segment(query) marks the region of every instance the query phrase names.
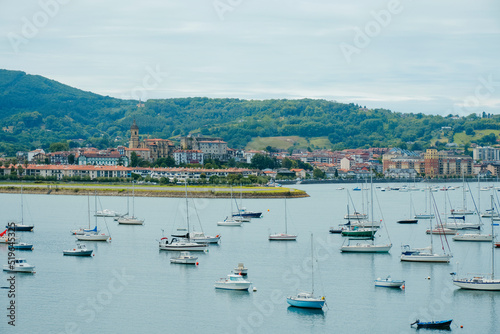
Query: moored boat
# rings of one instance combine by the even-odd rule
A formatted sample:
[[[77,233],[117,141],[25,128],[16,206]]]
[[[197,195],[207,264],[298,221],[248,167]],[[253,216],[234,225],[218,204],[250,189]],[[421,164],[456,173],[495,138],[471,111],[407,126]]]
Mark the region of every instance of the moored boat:
[[[404,286],[405,281],[403,280],[393,280],[390,275],[386,279],[378,278],[373,282],[375,282],[375,286],[381,287],[400,288],[403,286]]]
[[[25,259],[18,258],[20,259],[14,259],[13,263],[8,263],[10,264],[3,265],[3,270],[7,272],[20,272],[33,273],[36,266],[28,264]]]
[[[242,275],[231,274],[226,276],[228,277],[226,278],[222,278],[220,279],[214,283],[214,287],[217,289],[236,290],[248,290],[253,282],[251,282],[243,278]]]
[[[191,255],[190,252],[186,251],[183,251],[176,257],[169,258],[171,263],[186,264],[197,264],[197,261],[198,257],[196,256]]]
[[[418,329],[422,328],[435,329],[450,329],[450,327],[452,320],[453,319],[440,321],[422,322],[418,319],[413,323],[412,322],[411,326],[416,325]]]
[[[90,250],[86,248],[87,247],[83,244],[77,244],[76,248],[71,249],[67,250],[63,250],[63,255],[70,256],[92,256],[93,250],[90,249]]]
[[[326,301],[324,296],[320,297],[316,297],[311,293],[305,292],[301,292],[295,296],[291,296],[287,298],[287,303],[294,307],[305,308],[318,309],[322,309]]]
[[[469,241],[484,242],[488,242],[492,241],[492,236],[491,234],[487,235],[488,234],[471,233],[467,233],[465,234],[458,234],[451,238],[455,241]]]
[[[207,249],[206,244],[180,240],[174,237],[169,243],[167,237],[163,237],[159,243],[159,250],[178,251],[206,251]]]
[[[12,245],[13,249],[20,250],[33,250],[33,244],[23,243],[25,242],[19,242],[21,243],[16,243]]]
[[[193,242],[206,244],[211,243],[218,243],[220,240],[221,236],[218,234],[215,236],[210,236],[206,235],[202,232],[191,232],[190,237],[190,238]]]
[[[238,266],[234,269],[234,273],[237,274],[244,276],[246,276],[248,272],[248,268],[244,267],[244,264],[242,263],[238,263]]]
[[[20,223],[10,222],[9,223],[6,227],[7,228],[16,231],[16,232],[21,231],[27,231],[32,232],[34,228],[34,225],[28,225]]]

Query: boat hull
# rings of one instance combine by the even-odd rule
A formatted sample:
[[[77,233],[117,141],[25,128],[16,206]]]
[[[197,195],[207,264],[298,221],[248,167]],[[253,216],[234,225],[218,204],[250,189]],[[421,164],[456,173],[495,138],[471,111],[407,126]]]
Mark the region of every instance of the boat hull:
[[[118,224],[125,225],[142,225],[144,224],[144,220],[142,220],[135,218],[118,218],[117,220]]]
[[[401,255],[401,261],[412,262],[423,262],[444,263],[449,263],[451,259],[451,256],[447,255],[430,254],[422,255],[424,254],[420,254],[418,255]]]
[[[375,286],[380,287],[396,288],[400,288],[403,284],[404,286],[405,281],[393,280],[395,281],[387,280],[375,280]]]
[[[416,224],[418,223],[418,219],[407,219],[405,220],[400,220],[396,222],[399,224]]]
[[[85,234],[81,235],[76,235],[77,240],[84,241],[106,241],[110,238],[108,235],[102,234]]]
[[[295,307],[301,308],[318,309],[322,309],[325,303],[325,300],[320,298],[315,299],[311,300],[301,300],[296,298],[290,297],[287,298],[287,303],[292,306]]]
[[[202,244],[190,243],[174,243],[172,244],[160,244],[159,247],[160,250],[175,251],[206,251],[206,245]]]
[[[451,238],[455,241],[460,241],[479,242],[490,242],[492,241],[492,237],[491,235],[473,234],[466,234],[462,235],[457,235]]]
[[[171,263],[182,264],[188,264],[195,265],[197,261],[197,257],[194,258],[186,259],[171,258],[170,261]]]
[[[272,235],[269,235],[269,240],[272,241],[296,241],[297,236],[296,235],[282,234],[276,234]]]
[[[9,268],[9,265],[4,265],[3,267],[3,271],[10,272],[14,272],[29,273],[33,273],[35,268],[35,266],[23,266],[21,267],[15,266],[13,269]]]
[[[241,220],[240,222],[236,221],[220,221],[222,222],[217,222],[217,225],[220,226],[241,226],[242,224]]]
[[[238,290],[242,291],[247,290],[250,288],[251,284],[250,282],[240,283],[229,283],[217,282],[213,285],[216,289],[233,290]]]
[[[341,252],[363,253],[387,253],[391,250],[392,244],[382,245],[358,244],[360,245],[349,245],[343,246],[340,248]]]
[[[450,329],[450,327],[452,320],[444,320],[446,321],[428,322],[416,322],[415,324],[417,325],[417,329],[423,328],[434,329]]]
[[[14,249],[19,250],[33,250],[33,246],[32,244],[20,243],[21,244],[16,244],[12,245]]]
[[[362,231],[358,231],[354,230],[352,231],[343,231],[340,233],[344,236],[359,237],[372,237],[375,235],[376,231],[374,230]]]
[[[76,251],[70,250],[65,250],[64,252],[63,250],[63,255],[68,256],[92,256],[93,250],[74,250]]]
[[[463,289],[475,290],[494,291],[500,291],[500,280],[477,279],[456,279],[458,280],[453,280],[453,284]]]
[[[15,224],[14,227],[10,226],[6,226],[6,228],[16,231],[16,232],[21,231],[27,231],[32,232],[34,228],[34,225],[29,225]]]

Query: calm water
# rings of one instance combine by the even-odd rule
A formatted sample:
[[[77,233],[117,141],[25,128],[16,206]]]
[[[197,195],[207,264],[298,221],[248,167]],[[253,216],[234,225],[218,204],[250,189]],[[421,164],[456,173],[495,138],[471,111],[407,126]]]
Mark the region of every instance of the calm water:
[[[454,257],[451,264],[400,263],[399,256],[402,243],[422,248],[429,245],[428,221],[422,220],[416,225],[398,225],[395,221],[409,216],[409,192],[375,190],[375,216],[380,218],[380,211],[387,228],[380,231],[380,242],[392,241],[393,247],[390,254],[341,254],[339,248],[344,240],[341,236],[328,233],[329,227],[341,223],[347,210],[347,192],[337,189],[340,185],[297,185],[311,194],[309,198],[287,200],[288,212],[288,231],[299,235],[297,242],[268,242],[268,233],[284,231],[284,200],[244,200],[244,206],[252,210],[262,210],[266,216],[239,227],[222,227],[215,224],[230,212],[230,201],[226,199],[198,199],[195,203],[197,210],[191,209],[190,224],[200,231],[199,216],[205,233],[222,235],[221,245],[209,247],[209,252],[199,254],[199,266],[186,266],[169,263],[171,253],[158,250],[157,240],[161,238],[162,229],[168,234],[185,225],[185,199],[151,198],[135,198],[135,213],[146,220],[145,226],[120,226],[110,218],[98,220],[99,228],[109,228],[112,238],[110,243],[85,243],[96,252],[93,258],[62,257],[62,249],[73,248],[75,240],[68,230],[88,225],[87,196],[24,195],[26,223],[35,223],[35,233],[17,232],[22,241],[35,243],[34,252],[16,251],[36,266],[36,275],[16,274],[16,328],[8,327],[6,317],[8,303],[7,290],[1,290],[0,332],[39,333],[186,333],[200,331],[211,333],[414,333],[409,324],[419,317],[422,321],[453,319],[452,331],[462,333],[499,333],[500,293],[465,291],[452,286],[449,273],[458,269],[462,274],[490,272],[490,243],[457,243],[448,238]],[[315,293],[326,296],[328,307],[323,313],[287,308],[286,297],[311,288],[310,233],[314,234],[317,267],[314,273]],[[251,292],[218,291],[214,289],[213,282],[228,273],[242,261],[249,270],[248,278],[259,291]],[[0,194],[0,222],[20,218],[20,195]],[[453,204],[458,210],[462,205],[462,190],[433,192],[442,213]],[[395,279],[406,279],[406,290],[375,288],[372,280],[390,275]],[[125,198],[99,197],[100,207],[123,212],[127,210]],[[424,212],[425,192],[412,192],[415,211]],[[362,212],[362,195],[370,191],[350,191],[356,209]],[[486,209],[491,192],[481,191],[481,208]],[[3,244],[0,248],[1,264],[7,263],[7,247]],[[434,245],[438,252],[442,242],[435,236]],[[2,273],[2,286],[6,286],[7,273]],[[477,185],[471,185],[473,195],[477,198]],[[468,208],[474,208],[468,194]],[[342,185],[351,190],[357,185]]]

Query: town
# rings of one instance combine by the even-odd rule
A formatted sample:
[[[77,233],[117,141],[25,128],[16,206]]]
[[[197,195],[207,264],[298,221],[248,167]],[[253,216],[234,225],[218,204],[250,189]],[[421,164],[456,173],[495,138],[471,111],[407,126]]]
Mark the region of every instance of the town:
[[[0,178],[12,180],[22,178],[28,180],[75,181],[118,181],[132,177],[152,183],[168,184],[187,181],[191,183],[227,183],[260,184],[280,182],[297,182],[303,180],[355,180],[366,179],[373,176],[379,179],[402,180],[426,178],[497,177],[500,170],[500,149],[488,146],[484,148],[471,143],[472,157],[463,149],[451,146],[446,150],[428,149],[424,151],[413,151],[397,147],[391,148],[347,149],[341,151],[321,150],[308,151],[292,150],[280,150],[268,147],[264,150],[246,150],[229,148],[226,142],[221,138],[207,137],[199,134],[181,137],[178,145],[167,139],[152,139],[148,136],[140,137],[138,124],[134,121],[130,129],[130,138],[128,147],[121,146],[100,150],[90,147],[79,147],[64,151],[45,152],[42,148],[27,152],[18,152],[14,159],[0,158]]]

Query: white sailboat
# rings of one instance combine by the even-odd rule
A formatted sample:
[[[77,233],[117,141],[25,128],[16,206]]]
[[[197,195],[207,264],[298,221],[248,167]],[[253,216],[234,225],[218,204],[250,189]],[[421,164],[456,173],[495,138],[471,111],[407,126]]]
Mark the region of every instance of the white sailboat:
[[[425,212],[423,213],[417,214],[413,217],[416,219],[431,219],[435,218],[434,214],[430,213],[428,213],[427,204],[428,203],[427,198],[427,190],[429,193],[430,194],[432,190],[429,186],[428,188],[424,190],[425,198]]]
[[[220,226],[240,226],[242,225],[242,221],[236,221],[232,215],[233,209],[232,201],[233,203],[233,190],[231,185],[231,198],[230,202],[231,208],[231,216],[228,216],[222,221],[217,222],[217,225]]]
[[[491,242],[491,247],[492,251],[491,256],[491,260],[492,270],[490,275],[486,275],[476,276],[472,278],[453,279],[453,284],[461,288],[466,289],[476,290],[491,291],[500,291],[500,279],[495,279],[495,257],[494,226],[499,226],[491,218],[491,228],[492,230],[491,235],[493,236]],[[493,195],[491,196],[492,210],[494,207]]]
[[[132,183],[132,194],[133,192],[132,201],[132,215],[128,217],[129,211],[129,200],[127,196],[127,214],[116,219],[118,223],[118,224],[127,225],[143,225],[144,223],[144,219],[140,219],[135,216],[135,197],[134,180]]]
[[[185,238],[179,239],[175,237],[169,242],[167,236],[160,239],[159,246],[159,250],[178,251],[206,251],[207,247],[205,243],[192,242],[190,234],[189,206],[188,200],[187,187],[187,183],[185,183],[185,191],[186,213],[187,232]]]
[[[270,234],[269,236],[269,240],[272,241],[295,241],[298,235],[288,234],[287,227],[287,214],[286,197],[285,200],[285,231],[284,233],[280,233]]]
[[[287,303],[293,307],[304,308],[318,309],[322,309],[326,302],[325,296],[317,297],[314,296],[314,257],[313,238],[313,234],[311,234],[311,273],[312,277],[311,282],[312,285],[311,292],[301,292],[294,296],[287,297]]]
[[[475,214],[475,211],[467,209],[466,189],[465,182],[464,172],[462,172],[463,185],[462,186],[462,208],[456,209],[451,209],[451,214],[455,216],[462,216],[471,215]]]
[[[347,244],[342,245],[340,249],[342,253],[343,252],[369,253],[388,253],[392,247],[392,243],[384,244],[375,244],[374,241],[375,237],[373,234],[373,238],[369,238],[371,241],[371,243],[364,243],[357,241],[360,239],[355,239],[349,238]],[[371,197],[370,201],[371,209],[370,215],[372,222],[374,217],[373,210],[373,204],[374,200],[373,195],[373,188],[372,177],[371,179],[371,188],[370,186],[371,193]],[[357,243],[351,243],[354,239]],[[372,229],[374,228],[372,224]]]
[[[88,210],[89,228],[87,231],[82,234],[75,234],[76,239],[82,241],[106,241],[111,240],[110,236],[104,233],[98,233],[100,232],[97,228],[97,216],[95,216],[95,226],[93,230],[90,230],[90,198],[88,195]],[[95,206],[97,212],[97,196],[95,193]]]
[[[430,247],[426,248],[414,249],[410,249],[409,245],[404,245],[400,260],[410,262],[422,262],[445,263],[449,263],[452,256],[451,254],[437,254],[433,252],[433,238],[432,219],[429,220],[430,226],[430,239],[431,237]],[[433,199],[432,193],[431,195],[429,199]]]
[[[412,197],[412,193],[410,191],[410,197],[409,195],[410,200],[409,217],[408,219],[402,219],[396,222],[399,224],[416,224],[418,223],[418,219],[412,218],[413,217],[412,213],[413,205]]]

